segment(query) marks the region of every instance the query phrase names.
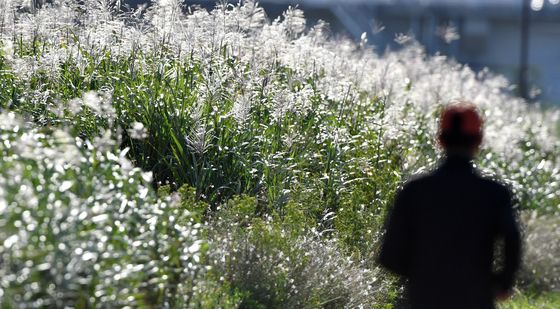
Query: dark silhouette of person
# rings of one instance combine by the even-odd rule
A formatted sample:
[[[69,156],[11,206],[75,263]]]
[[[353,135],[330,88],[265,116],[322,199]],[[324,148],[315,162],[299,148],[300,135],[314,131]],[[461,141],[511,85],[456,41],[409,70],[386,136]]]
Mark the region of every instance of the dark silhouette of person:
[[[483,122],[475,106],[469,103],[458,103],[446,106],[441,116],[438,139],[445,152],[445,156],[440,165],[432,172],[407,182],[397,194],[388,218],[378,261],[382,266],[406,279],[406,308],[423,309],[453,308],[478,309],[494,308],[494,301],[507,299],[511,294],[515,274],[520,264],[521,247],[519,230],[512,205],[512,194],[504,185],[480,175],[472,161],[481,143]],[[495,247],[502,248],[503,258],[497,270],[495,264]]]

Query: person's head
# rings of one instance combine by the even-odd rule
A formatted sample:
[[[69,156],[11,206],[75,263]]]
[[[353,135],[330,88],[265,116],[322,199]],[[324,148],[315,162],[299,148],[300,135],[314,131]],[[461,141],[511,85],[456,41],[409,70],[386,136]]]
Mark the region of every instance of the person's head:
[[[483,121],[477,109],[472,103],[464,102],[450,104],[445,107],[441,114],[439,127],[438,140],[446,153],[463,154],[471,157],[475,155],[482,141],[483,135]]]

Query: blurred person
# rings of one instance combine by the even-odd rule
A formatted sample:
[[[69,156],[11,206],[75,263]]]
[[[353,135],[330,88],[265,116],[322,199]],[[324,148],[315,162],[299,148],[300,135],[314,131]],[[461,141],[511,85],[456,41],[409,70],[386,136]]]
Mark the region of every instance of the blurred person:
[[[515,274],[519,267],[521,250],[519,229],[515,219],[511,192],[503,185],[495,181],[481,176],[471,162],[477,153],[483,137],[483,121],[475,106],[469,103],[459,103],[446,106],[441,115],[438,139],[446,154],[439,167],[430,173],[407,182],[397,194],[386,224],[386,230],[378,259],[381,265],[406,280],[407,306],[414,309],[461,308],[478,309],[495,308],[494,301],[507,299],[511,294]],[[494,248],[501,240],[503,245],[503,260],[498,271],[494,271]]]

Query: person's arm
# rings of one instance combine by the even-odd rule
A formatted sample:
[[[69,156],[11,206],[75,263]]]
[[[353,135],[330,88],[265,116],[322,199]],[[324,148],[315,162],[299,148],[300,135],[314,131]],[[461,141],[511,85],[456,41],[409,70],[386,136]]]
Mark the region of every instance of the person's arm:
[[[409,203],[408,190],[405,188],[397,193],[393,207],[388,215],[388,219],[386,223],[386,232],[384,236],[378,260],[379,264],[391,271],[399,275],[407,277],[410,275],[410,267],[409,262],[411,249],[410,232],[410,224]]]
[[[504,264],[502,269],[496,276],[497,281],[498,295],[506,295],[510,293],[513,287],[516,273],[519,268],[521,261],[521,239],[519,230],[512,205],[512,200],[510,192],[506,192],[501,206],[499,209],[498,220],[499,234],[504,240]]]

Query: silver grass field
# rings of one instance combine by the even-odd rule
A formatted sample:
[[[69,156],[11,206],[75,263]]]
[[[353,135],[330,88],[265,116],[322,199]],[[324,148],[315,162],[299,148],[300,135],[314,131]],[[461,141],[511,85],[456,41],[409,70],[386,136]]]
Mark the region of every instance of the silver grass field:
[[[137,10],[124,9],[119,0],[56,0],[52,1],[0,0],[0,303],[2,308],[396,308],[402,297],[401,283],[374,264],[386,212],[402,181],[436,164],[441,155],[434,139],[438,114],[444,105],[457,100],[472,100],[487,118],[484,145],[476,164],[487,174],[502,180],[514,190],[526,241],[524,264],[517,286],[517,295],[501,308],[556,308],[560,303],[560,165],[559,110],[527,103],[516,97],[506,79],[486,70],[476,72],[441,55],[429,56],[413,38],[399,36],[400,50],[381,53],[368,45],[366,35],[361,42],[333,38],[326,23],[308,24],[301,9],[288,8],[280,18],[271,21],[255,1],[237,5],[219,4],[212,11],[185,6],[179,0],[159,0]]]

